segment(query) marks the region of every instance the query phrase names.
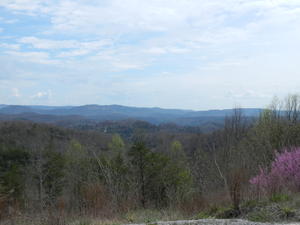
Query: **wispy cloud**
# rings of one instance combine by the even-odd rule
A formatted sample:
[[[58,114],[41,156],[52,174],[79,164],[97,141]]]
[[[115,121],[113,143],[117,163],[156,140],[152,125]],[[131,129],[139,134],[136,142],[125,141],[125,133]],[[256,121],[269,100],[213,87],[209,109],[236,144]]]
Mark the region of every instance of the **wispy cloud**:
[[[12,90],[12,96],[17,98],[21,97],[21,96],[20,92],[18,88],[12,88],[11,92]]]
[[[7,49],[15,50],[19,50],[20,49],[20,45],[16,44],[1,43],[0,44],[0,48]]]
[[[40,91],[30,97],[33,99],[43,100],[47,99],[47,100],[52,98],[52,91],[50,90],[46,91]]]
[[[59,62],[50,58],[49,55],[49,53],[45,52],[39,52],[35,51],[31,52],[11,51],[6,51],[5,53],[11,56],[17,57],[15,58],[23,62],[28,62],[44,64],[58,64]]]
[[[58,104],[70,103],[67,98],[71,99],[73,104],[83,104],[87,102],[108,103],[189,108],[211,108],[230,107],[238,99],[251,106],[262,106],[280,89],[275,87],[281,86],[279,95],[294,90],[300,75],[296,66],[300,50],[299,40],[300,36],[300,0],[176,0],[89,0],[0,0],[0,24],[1,40],[0,47],[1,67],[0,78],[5,77],[8,83],[2,85],[12,90],[18,82],[22,95],[18,98],[30,103],[39,103],[46,102],[46,96],[50,96],[48,92],[39,90],[51,90],[55,93],[69,92],[63,95],[76,97],[58,97],[52,95],[51,99]],[[13,100],[0,95],[7,102]]]

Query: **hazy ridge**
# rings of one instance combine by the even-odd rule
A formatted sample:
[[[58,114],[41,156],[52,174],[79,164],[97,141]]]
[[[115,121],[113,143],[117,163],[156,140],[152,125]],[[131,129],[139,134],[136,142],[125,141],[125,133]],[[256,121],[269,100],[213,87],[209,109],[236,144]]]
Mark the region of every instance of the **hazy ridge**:
[[[172,109],[136,107],[132,107],[117,105],[94,105],[72,106],[32,106],[10,105],[0,105],[0,119],[5,120],[10,119],[25,120],[29,120],[37,122],[55,122],[63,120],[68,121],[90,120],[95,121],[115,121],[131,119],[140,120],[154,124],[173,123],[182,126],[200,126],[209,123],[222,123],[224,117],[232,114],[233,109],[214,110],[196,111],[192,110]],[[245,108],[243,111],[244,115],[248,117],[257,117],[262,110],[258,108]]]

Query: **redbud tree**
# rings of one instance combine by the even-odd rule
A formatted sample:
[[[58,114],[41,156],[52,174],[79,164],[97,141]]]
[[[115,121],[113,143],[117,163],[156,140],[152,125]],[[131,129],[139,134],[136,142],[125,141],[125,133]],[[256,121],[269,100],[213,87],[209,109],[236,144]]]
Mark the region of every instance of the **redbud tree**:
[[[256,176],[250,179],[250,183],[261,193],[266,193],[264,194],[273,193],[277,193],[283,190],[296,191],[300,191],[300,147],[296,147],[298,148],[293,148],[289,150],[287,149],[284,150],[283,153],[277,153],[275,159],[272,163],[270,168],[261,168],[260,173]]]

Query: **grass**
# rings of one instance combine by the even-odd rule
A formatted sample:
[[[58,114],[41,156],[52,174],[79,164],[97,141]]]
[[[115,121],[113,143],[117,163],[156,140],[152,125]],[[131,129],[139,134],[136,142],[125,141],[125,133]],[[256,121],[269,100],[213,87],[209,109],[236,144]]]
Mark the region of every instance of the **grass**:
[[[270,201],[273,202],[278,203],[287,201],[291,200],[290,196],[286,194],[282,194],[278,193],[277,194],[273,194],[270,198]]]
[[[261,210],[259,211],[254,211],[250,213],[249,214],[247,218],[248,218],[248,220],[256,222],[267,222],[271,221],[272,218],[270,214],[267,210]]]
[[[243,203],[242,208],[246,209],[245,218],[253,221],[260,222],[272,222],[295,221],[299,221],[300,217],[299,218],[300,208],[300,194],[295,193],[291,194],[280,194],[275,194],[268,198],[264,199],[260,201],[256,200],[253,200]]]
[[[223,207],[213,206],[206,210],[199,213],[195,218],[196,219],[216,219],[214,218],[220,219],[224,219],[236,217],[234,215],[235,211],[231,206],[227,207]]]
[[[177,220],[190,219],[177,210],[166,209],[164,210],[145,209],[139,210],[130,211],[126,213],[118,215],[113,218],[104,219],[104,218],[81,217],[58,217],[52,218],[45,215],[34,215],[26,216],[24,215],[17,217],[12,221],[9,220],[5,221],[0,221],[0,225],[8,224],[21,225],[117,225],[135,223],[144,223],[148,225],[155,225],[157,221],[173,221]]]
[[[198,220],[199,219],[214,219],[215,217],[211,215],[206,212],[201,212],[197,215],[196,215],[194,219]]]
[[[20,216],[14,219],[13,224],[6,220],[6,223],[0,221],[0,225],[4,224],[25,225],[103,225],[117,225],[134,223],[138,224],[142,223],[148,225],[157,225],[157,221],[170,221],[196,219],[216,219],[214,218],[223,219],[236,217],[232,214],[234,211],[228,202],[225,208],[226,204],[215,204],[208,206],[200,212],[194,216],[172,209],[157,210],[153,209],[148,209],[134,210],[105,219],[104,218],[78,217],[58,218],[60,217],[49,218],[45,215]],[[273,195],[272,198],[267,198],[260,200],[252,200],[244,201],[240,206],[242,214],[237,217],[239,218],[246,219],[257,222],[277,222],[288,221],[290,222],[299,220],[300,216],[300,193],[298,194],[294,194],[286,195],[288,194]]]
[[[291,208],[287,207],[285,207],[281,208],[281,209],[283,213],[283,219],[288,219],[294,216],[295,214],[295,210]]]
[[[160,221],[171,221],[184,219],[185,217],[182,213],[177,210],[157,210],[148,209],[144,210],[141,210],[131,211],[125,214],[123,218],[124,218],[126,222],[131,223],[150,223]]]

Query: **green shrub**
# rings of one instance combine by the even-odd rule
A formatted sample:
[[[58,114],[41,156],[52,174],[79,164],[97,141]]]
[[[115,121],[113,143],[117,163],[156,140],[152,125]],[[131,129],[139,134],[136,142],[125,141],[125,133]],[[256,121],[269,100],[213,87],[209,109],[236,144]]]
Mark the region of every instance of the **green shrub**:
[[[207,212],[209,215],[214,215],[222,208],[215,205],[214,205],[210,207]]]
[[[251,208],[251,209],[261,204],[260,203],[258,200],[247,200],[249,201],[245,201],[241,206],[243,208]]]
[[[249,201],[245,201],[242,205],[241,203],[241,211],[244,213],[248,213],[252,211],[258,209],[256,208],[261,208],[266,206],[270,203],[267,201],[251,200],[247,200]]]
[[[81,221],[77,224],[80,225],[91,225],[90,221],[86,220],[85,221]]]
[[[196,217],[198,219],[218,218],[220,219],[233,218],[237,217],[240,213],[240,212],[236,210],[231,207],[224,207],[212,206],[207,210],[199,213]]]
[[[211,219],[216,218],[214,216],[210,215],[206,212],[200,212],[196,217],[195,219]]]
[[[265,210],[261,210],[259,211],[255,211],[249,214],[248,216],[248,220],[256,222],[266,222],[271,221],[271,215]]]
[[[283,218],[286,219],[288,219],[295,216],[295,211],[292,209],[288,207],[285,207],[281,208],[283,214]]]
[[[222,219],[226,219],[235,218],[239,216],[240,215],[240,211],[233,208],[234,207],[229,207],[227,208],[219,208],[219,209],[216,214],[216,218]]]
[[[290,196],[286,194],[274,194],[270,197],[270,201],[273,202],[277,203],[282,202],[284,202],[290,200]]]

